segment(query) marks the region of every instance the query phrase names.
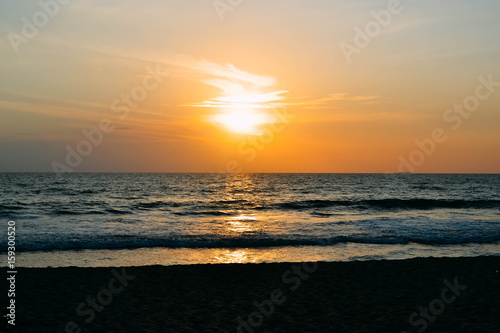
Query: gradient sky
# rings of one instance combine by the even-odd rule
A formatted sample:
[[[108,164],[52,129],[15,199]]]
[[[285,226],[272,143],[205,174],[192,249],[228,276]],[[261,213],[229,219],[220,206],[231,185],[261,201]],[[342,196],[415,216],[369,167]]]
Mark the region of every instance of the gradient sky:
[[[363,30],[375,21],[371,13],[387,10],[389,1],[275,0],[244,0],[229,10],[218,13],[212,0],[177,0],[121,1],[70,1],[60,7],[35,34],[29,35],[24,18],[33,24],[33,17],[43,21],[39,1],[3,1],[0,5],[0,171],[52,171],[56,162],[76,172],[225,172],[231,162],[244,172],[397,172],[404,158],[418,172],[500,172],[500,88],[478,88],[480,76],[500,83],[499,1],[433,0],[401,1],[398,14],[391,14],[390,22],[373,33],[370,42],[347,60],[340,45],[355,45],[356,27]],[[92,151],[72,167],[66,163],[67,149],[75,149],[86,138],[82,131],[96,129],[104,118],[111,121],[114,131],[103,134],[100,144],[91,146]],[[488,96],[465,117],[448,110],[476,93],[477,89]],[[243,123],[259,120],[248,132],[236,131],[227,124],[227,118],[243,112],[260,115]],[[144,99],[124,114],[122,96],[142,90],[144,79],[151,87]],[[428,143],[437,128],[447,140],[420,148],[415,140]],[[290,116],[285,120],[276,115],[284,112]],[[18,42],[16,53],[12,44],[14,40]]]

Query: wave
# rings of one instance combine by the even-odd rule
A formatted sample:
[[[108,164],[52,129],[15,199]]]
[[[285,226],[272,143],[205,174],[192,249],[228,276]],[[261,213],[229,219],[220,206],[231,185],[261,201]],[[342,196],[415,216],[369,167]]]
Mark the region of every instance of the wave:
[[[318,217],[326,217],[333,213],[327,209],[346,209],[362,211],[392,211],[415,210],[452,209],[500,209],[500,200],[492,199],[479,199],[475,200],[459,199],[410,199],[388,198],[383,199],[331,200],[306,200],[269,203],[244,200],[224,200],[204,202],[200,201],[137,201],[133,200],[130,204],[123,203],[118,206],[111,206],[107,203],[95,200],[84,202],[73,201],[61,206],[56,201],[40,202],[30,205],[20,202],[0,203],[0,216],[21,215],[25,212],[41,215],[77,215],[108,214],[112,215],[127,214],[133,214],[139,211],[163,211],[182,216],[195,215],[211,215],[216,216],[233,215],[243,209],[250,211],[303,211],[312,210],[311,214]]]
[[[232,216],[239,215],[235,212],[228,212],[216,210],[211,210],[213,211],[203,211],[183,212],[175,212],[172,214],[181,216],[194,215],[199,215],[218,216]]]
[[[14,204],[8,205],[0,204],[0,211],[21,210],[25,209],[25,207],[26,205],[22,203],[16,203]]]
[[[153,201],[151,202],[143,202],[135,204],[133,207],[137,209],[143,210],[160,208],[169,207],[179,207],[187,205],[189,203],[175,202],[157,201]]]
[[[481,200],[427,199],[392,199],[355,200],[351,201],[347,200],[307,200],[282,203],[275,205],[282,209],[298,210],[305,209],[340,207],[351,207],[369,209],[387,209],[391,210],[396,209],[406,210],[413,209],[427,209],[450,208],[488,209],[496,208],[500,208],[500,200]]]
[[[312,238],[302,238],[298,239],[282,238],[223,238],[215,239],[198,237],[195,239],[169,239],[153,238],[145,239],[130,235],[118,235],[110,238],[100,239],[59,240],[61,241],[43,243],[39,241],[35,243],[24,242],[18,245],[18,250],[27,251],[65,250],[102,249],[126,249],[149,248],[159,247],[166,248],[249,248],[276,247],[303,246],[330,246],[343,243],[380,244],[404,245],[411,243],[440,246],[449,245],[481,244],[492,243],[496,243],[500,241],[500,234],[495,235],[462,237],[451,238],[447,237],[421,238],[411,236],[407,237],[364,237],[342,236],[316,239]]]
[[[63,209],[58,209],[54,210],[49,213],[51,215],[59,216],[70,215],[106,215],[104,214],[119,215],[132,214],[132,212],[127,210],[123,210],[110,208],[105,208],[102,210],[87,210],[81,209],[77,210]]]

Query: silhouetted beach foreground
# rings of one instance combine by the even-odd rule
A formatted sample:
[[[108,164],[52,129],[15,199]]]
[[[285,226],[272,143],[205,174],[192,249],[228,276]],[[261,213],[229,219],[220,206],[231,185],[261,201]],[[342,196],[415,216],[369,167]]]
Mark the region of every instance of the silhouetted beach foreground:
[[[16,298],[16,327],[19,332],[130,332],[403,332],[497,332],[500,325],[500,278],[497,272],[500,267],[500,257],[478,257],[474,258],[421,258],[398,261],[379,261],[327,263],[233,264],[112,268],[20,268],[17,275]]]

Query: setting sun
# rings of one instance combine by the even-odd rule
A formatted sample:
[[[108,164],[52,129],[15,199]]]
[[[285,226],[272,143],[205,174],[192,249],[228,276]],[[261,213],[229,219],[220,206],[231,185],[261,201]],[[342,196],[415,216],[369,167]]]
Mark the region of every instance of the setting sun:
[[[242,134],[246,134],[259,135],[259,126],[271,122],[270,117],[265,114],[261,113],[248,109],[240,109],[238,110],[233,110],[227,113],[217,114],[212,117],[213,122],[222,125],[226,129],[232,132]]]

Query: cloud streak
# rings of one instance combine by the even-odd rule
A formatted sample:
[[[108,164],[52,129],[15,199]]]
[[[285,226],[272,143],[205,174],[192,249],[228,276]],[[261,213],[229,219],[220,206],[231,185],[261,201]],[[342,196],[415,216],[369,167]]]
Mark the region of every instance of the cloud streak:
[[[370,95],[350,96],[346,93],[333,93],[326,97],[310,100],[302,102],[296,103],[293,105],[299,105],[305,108],[309,109],[313,109],[328,108],[331,102],[348,101],[361,102],[366,102],[375,100],[380,97],[375,95]]]
[[[199,107],[211,107],[230,108],[234,107],[247,108],[268,108],[277,106],[276,102],[284,100],[284,95],[289,91],[283,90],[274,90],[278,80],[274,77],[250,73],[240,69],[230,63],[222,64],[217,64],[204,59],[199,60],[189,56],[184,55],[175,57],[169,61],[170,65],[177,67],[177,71],[181,68],[181,76],[187,75],[192,79],[217,88],[221,90],[220,95],[205,101],[192,104],[188,104],[188,106]]]

